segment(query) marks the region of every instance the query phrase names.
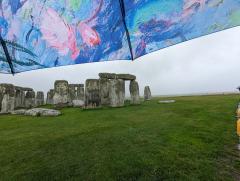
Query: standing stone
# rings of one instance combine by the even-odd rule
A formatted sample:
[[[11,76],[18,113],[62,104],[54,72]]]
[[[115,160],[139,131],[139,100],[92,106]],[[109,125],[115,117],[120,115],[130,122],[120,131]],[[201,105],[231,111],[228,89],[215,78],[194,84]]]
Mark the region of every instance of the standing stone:
[[[151,100],[152,96],[151,95],[151,91],[149,86],[146,86],[144,90],[144,100]]]
[[[120,79],[114,79],[110,80],[110,88],[109,92],[110,98],[110,106],[113,107],[122,107],[124,106],[125,96],[125,81]]]
[[[109,105],[110,103],[110,93],[109,95],[110,87],[110,80],[105,78],[100,78],[100,90],[101,104],[104,105]]]
[[[78,84],[77,95],[77,99],[79,100],[83,100],[84,102],[84,84]]]
[[[23,89],[24,88],[19,87],[15,87],[15,109],[18,108],[22,108],[26,105],[24,105],[25,97],[25,93]]]
[[[76,94],[77,90],[76,91],[77,88],[75,84],[70,84],[68,85],[69,89],[69,93],[70,97],[71,100],[75,100],[77,96]]]
[[[82,84],[69,84],[69,89],[70,95],[72,102],[72,103],[74,107],[80,107],[84,106],[84,85]]]
[[[38,91],[36,97],[36,106],[40,106],[44,105],[44,92],[40,91]]]
[[[73,100],[73,106],[76,107],[83,107],[85,105],[84,98],[84,84],[77,84],[76,87],[76,98],[77,99]]]
[[[15,89],[13,85],[11,84],[0,84],[0,90],[2,99],[1,104],[1,113],[8,113],[12,111],[14,111],[15,105]]]
[[[129,89],[130,89],[131,100],[131,104],[140,104],[139,88],[138,82],[134,80],[133,79],[130,83]]]
[[[98,79],[87,79],[86,82],[85,87],[86,85],[85,90],[85,107],[88,108],[92,108],[99,107],[101,105],[100,92],[100,83]]]
[[[68,82],[64,80],[57,80],[59,81],[55,81],[54,88],[54,92],[53,101],[54,105],[61,106],[66,106],[71,105],[71,101],[70,97],[69,90]]]
[[[35,107],[35,92],[33,91],[27,91],[25,97],[25,108],[30,108]]]
[[[54,89],[50,89],[47,93],[47,98],[46,103],[50,105],[54,104],[53,103],[54,91]]]

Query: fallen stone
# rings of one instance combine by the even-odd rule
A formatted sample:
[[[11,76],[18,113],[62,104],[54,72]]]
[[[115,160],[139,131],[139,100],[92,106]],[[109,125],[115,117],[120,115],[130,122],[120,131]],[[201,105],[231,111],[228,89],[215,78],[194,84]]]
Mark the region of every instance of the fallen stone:
[[[73,102],[73,107],[83,107],[85,105],[84,100],[75,100],[71,101]]]
[[[35,108],[33,109],[27,110],[25,113],[25,115],[30,116],[57,116],[61,115],[61,112],[58,110],[49,109],[43,108]]]
[[[24,115],[25,114],[27,110],[25,109],[21,109],[13,111],[12,110],[11,114],[16,115]]]

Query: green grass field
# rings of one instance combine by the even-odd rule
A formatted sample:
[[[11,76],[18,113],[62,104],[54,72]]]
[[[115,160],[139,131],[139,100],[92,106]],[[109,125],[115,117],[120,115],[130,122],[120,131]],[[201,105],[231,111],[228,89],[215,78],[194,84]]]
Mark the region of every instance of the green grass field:
[[[112,180],[201,180],[205,181],[214,180],[240,180],[240,155],[236,148],[237,143],[235,115],[236,105],[239,100],[239,96],[235,95],[220,96],[178,97],[176,103],[170,104],[157,104],[159,98],[138,106],[128,106],[124,108],[106,108],[95,110],[82,110],[75,108],[62,109],[63,115],[56,118],[31,117],[6,115],[0,117],[0,180],[83,180],[101,180],[105,181]]]

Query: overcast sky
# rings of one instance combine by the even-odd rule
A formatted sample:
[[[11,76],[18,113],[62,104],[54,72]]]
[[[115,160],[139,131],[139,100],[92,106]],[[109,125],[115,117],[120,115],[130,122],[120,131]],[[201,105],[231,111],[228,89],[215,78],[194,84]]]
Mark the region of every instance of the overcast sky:
[[[34,88],[37,91],[41,90],[45,92],[52,88],[55,80],[67,80],[71,83],[84,83],[87,78],[98,78],[98,72],[130,73],[136,75],[139,83],[142,95],[145,84],[146,85],[150,85],[153,95],[185,94],[194,93],[207,93],[216,92],[235,91],[235,88],[240,85],[240,28],[238,27],[196,39],[180,44],[155,52],[138,59],[133,62],[129,61],[118,61],[84,64],[33,71],[17,74],[16,76],[0,74],[0,83],[12,83],[19,86],[30,87]]]

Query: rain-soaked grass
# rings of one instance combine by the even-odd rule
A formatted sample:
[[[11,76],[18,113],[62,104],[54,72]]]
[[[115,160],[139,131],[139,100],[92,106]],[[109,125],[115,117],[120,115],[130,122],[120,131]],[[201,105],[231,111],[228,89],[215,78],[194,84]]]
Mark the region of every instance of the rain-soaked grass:
[[[236,149],[237,140],[234,115],[238,99],[238,95],[226,95],[224,96],[212,96],[178,97],[176,103],[168,104],[157,104],[159,99],[146,102],[139,106],[130,106],[123,108],[106,108],[95,110],[82,110],[75,108],[62,109],[63,115],[56,118],[30,117],[5,115],[0,117],[0,180],[94,180],[204,180],[240,180],[240,166],[239,153]]]

